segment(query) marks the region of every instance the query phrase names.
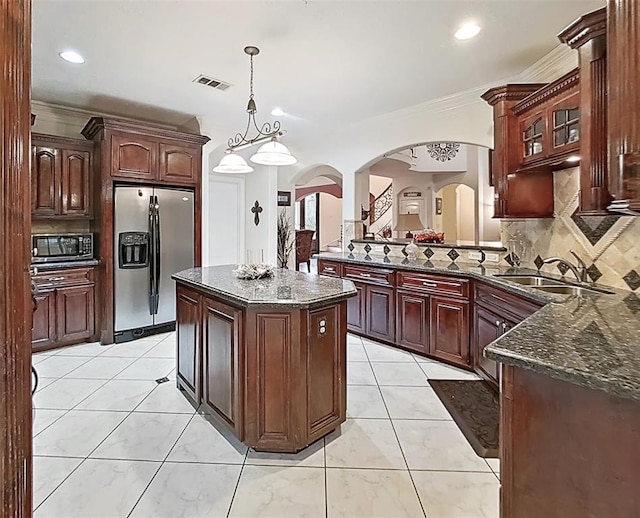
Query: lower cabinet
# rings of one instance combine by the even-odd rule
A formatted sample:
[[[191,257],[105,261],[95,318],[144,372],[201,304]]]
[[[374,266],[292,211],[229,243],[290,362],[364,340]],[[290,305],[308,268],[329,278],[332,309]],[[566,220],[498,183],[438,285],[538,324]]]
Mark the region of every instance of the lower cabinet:
[[[497,339],[516,325],[539,309],[540,305],[494,287],[477,282],[474,288],[474,299],[473,334],[471,347],[472,353],[472,364],[475,371],[495,388],[500,387],[500,364],[484,357],[483,352],[486,346]]]
[[[354,285],[357,291],[357,295],[348,299],[347,302],[347,326],[349,331],[363,334],[366,333],[365,311],[366,305],[366,285],[360,283],[354,282]]]
[[[397,325],[396,343],[401,346],[405,347],[419,353],[425,354],[429,354],[430,325],[431,311],[431,297],[413,293],[411,292],[398,290],[396,295],[397,303],[396,321]]]
[[[35,297],[36,303],[36,308],[33,314],[32,339],[32,347],[34,351],[45,349],[54,345],[56,340],[56,315],[55,290],[42,290],[37,293]]]
[[[239,378],[239,371],[240,363],[239,354],[240,348],[239,344],[242,340],[242,311],[204,297],[203,302],[203,364],[202,368],[203,376],[202,401],[210,412],[214,412],[232,428],[239,437],[242,433],[241,413],[240,404],[241,400],[240,395],[241,386]]]
[[[395,339],[395,314],[394,291],[393,287],[384,287],[373,285],[366,285],[366,303],[365,307],[366,325],[366,334],[374,338],[393,342]]]
[[[499,366],[497,362],[484,357],[483,352],[486,346],[497,339],[503,334],[502,321],[501,316],[494,312],[479,306],[475,306],[474,311],[474,365],[475,369],[482,377],[491,382],[495,386],[499,386]]]
[[[75,286],[56,289],[57,341],[66,343],[79,342],[90,339],[94,334],[95,327],[94,308],[94,285],[87,285],[85,286]]]
[[[188,394],[194,402],[199,402],[201,398],[201,370],[202,352],[200,332],[201,328],[201,321],[200,294],[178,287],[176,295],[176,309],[178,317],[176,324],[176,338],[180,346],[177,350],[177,364],[176,375],[178,383]]]
[[[431,301],[431,332],[429,352],[433,356],[461,366],[470,366],[469,312],[469,301],[434,296]]]
[[[32,350],[36,352],[61,346],[89,341],[95,338],[95,285],[93,279],[93,269],[70,269],[66,270],[54,270],[34,275],[36,308],[33,314],[32,327]]]

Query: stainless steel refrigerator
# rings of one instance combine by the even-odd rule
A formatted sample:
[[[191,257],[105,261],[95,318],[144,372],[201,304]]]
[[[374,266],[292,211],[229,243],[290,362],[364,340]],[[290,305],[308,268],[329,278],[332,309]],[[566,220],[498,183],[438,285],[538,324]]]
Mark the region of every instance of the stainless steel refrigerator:
[[[194,191],[188,190],[168,189],[157,187],[116,186],[114,196],[114,263],[115,339],[117,343],[173,329],[175,325],[175,287],[171,274],[194,266]]]

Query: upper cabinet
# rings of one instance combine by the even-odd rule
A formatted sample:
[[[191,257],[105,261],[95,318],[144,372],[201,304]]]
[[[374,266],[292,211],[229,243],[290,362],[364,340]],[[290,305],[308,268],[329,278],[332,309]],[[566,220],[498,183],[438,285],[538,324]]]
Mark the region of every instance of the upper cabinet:
[[[494,155],[492,165],[492,179],[495,189],[495,217],[512,217],[535,218],[553,216],[553,171],[580,165],[580,203],[578,212],[583,215],[605,215],[611,200],[608,183],[607,144],[607,18],[606,9],[600,9],[584,16],[574,22],[559,35],[559,39],[579,52],[579,67],[548,84],[513,84],[491,89],[481,97],[494,107]],[[640,208],[640,153],[638,162],[638,203]],[[640,94],[637,106],[640,110]]]
[[[91,176],[92,143],[84,141],[40,134],[32,134],[32,162],[31,171],[32,215],[36,218],[87,218],[91,216],[90,192]]]
[[[140,123],[97,117],[93,117],[81,132],[86,138],[102,142],[110,159],[108,164],[102,164],[100,173],[101,177],[106,172],[113,181],[120,179],[128,181],[195,187],[199,185],[202,159],[202,147],[209,139],[203,136],[154,127]]]
[[[607,108],[608,96],[607,71],[606,9],[601,9],[580,17],[557,36],[560,40],[578,51],[580,76],[579,120],[578,131],[580,163],[580,199],[578,212],[582,215],[605,215],[611,200],[608,184],[607,127]],[[567,135],[571,137],[571,127]]]
[[[614,199],[609,209],[640,215],[640,125],[638,121],[640,110],[640,68],[637,63],[640,52],[640,13],[637,0],[609,0],[607,24],[608,80],[610,92],[608,106],[610,192]]]
[[[544,171],[548,172],[569,166],[567,160],[579,156],[580,146],[580,71],[575,69],[557,80],[544,86],[518,103],[511,109],[519,121],[520,154],[516,172],[533,171]]]

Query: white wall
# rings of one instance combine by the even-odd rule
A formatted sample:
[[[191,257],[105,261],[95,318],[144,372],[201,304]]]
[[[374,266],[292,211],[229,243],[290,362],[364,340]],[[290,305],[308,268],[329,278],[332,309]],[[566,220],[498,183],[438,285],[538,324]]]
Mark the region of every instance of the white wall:
[[[477,231],[476,224],[475,197],[475,191],[466,185],[459,185],[455,190],[456,194],[457,228],[457,241],[476,242],[476,235]]]
[[[326,250],[326,246],[329,244],[332,246],[341,246],[340,239],[341,235],[342,215],[342,199],[338,198],[326,193],[320,193],[320,250]]]
[[[390,178],[381,176],[371,175],[369,177],[369,190],[372,195],[376,198],[385,191],[388,186],[392,183]]]

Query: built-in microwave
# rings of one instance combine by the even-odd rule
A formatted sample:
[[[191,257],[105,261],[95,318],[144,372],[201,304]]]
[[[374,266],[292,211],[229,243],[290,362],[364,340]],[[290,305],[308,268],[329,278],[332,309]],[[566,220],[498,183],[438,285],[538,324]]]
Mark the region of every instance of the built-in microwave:
[[[43,263],[74,260],[94,259],[93,234],[32,234],[32,263]]]

